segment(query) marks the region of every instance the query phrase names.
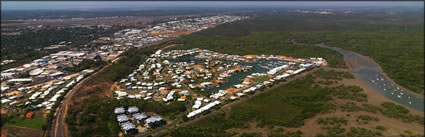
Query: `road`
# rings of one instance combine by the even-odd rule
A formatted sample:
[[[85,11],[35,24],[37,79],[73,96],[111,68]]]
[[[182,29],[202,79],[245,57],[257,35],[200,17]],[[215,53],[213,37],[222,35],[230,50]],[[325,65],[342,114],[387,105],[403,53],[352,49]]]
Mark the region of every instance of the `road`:
[[[54,120],[52,123],[50,134],[51,137],[63,137],[68,136],[67,133],[69,132],[67,132],[65,120],[66,112],[68,106],[71,101],[72,97],[76,91],[77,89],[81,88],[81,87],[86,80],[89,79],[94,76],[98,73],[102,71],[104,69],[110,66],[115,62],[119,60],[121,58],[118,58],[114,60],[109,64],[101,69],[97,71],[93,74],[79,82],[64,96],[64,100],[62,101],[61,102],[58,107],[55,114]]]

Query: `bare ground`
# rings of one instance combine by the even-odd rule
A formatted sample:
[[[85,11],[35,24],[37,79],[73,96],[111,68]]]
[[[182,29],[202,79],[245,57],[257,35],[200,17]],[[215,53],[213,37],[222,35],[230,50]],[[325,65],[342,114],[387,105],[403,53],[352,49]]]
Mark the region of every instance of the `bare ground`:
[[[43,136],[43,132],[42,130],[38,130],[29,128],[25,128],[10,126],[4,125],[1,129],[1,135],[5,135],[9,137],[9,136],[26,137],[41,137]]]
[[[384,126],[386,129],[382,131],[383,136],[398,136],[402,132],[406,130],[410,130],[415,133],[419,133],[423,134],[424,126],[416,122],[407,123],[397,119],[391,118],[379,113],[363,112],[364,111],[354,112],[342,112],[337,110],[336,112],[324,114],[319,114],[314,117],[305,120],[304,125],[300,127],[296,128],[291,128],[276,126],[272,129],[280,128],[284,128],[285,131],[295,131],[299,130],[303,132],[303,136],[314,136],[319,133],[326,134],[326,130],[321,128],[324,125],[320,125],[315,121],[321,117],[330,117],[334,116],[343,117],[347,120],[348,124],[341,127],[345,128],[347,132],[350,127],[360,127],[372,130],[376,130],[376,126]],[[364,82],[359,79],[360,78],[355,77],[354,79],[345,79],[337,82],[338,84],[351,85],[355,85],[359,86],[365,90],[362,92],[368,95],[368,103],[373,105],[378,106],[383,102],[392,102],[398,104],[382,95],[369,86]],[[261,128],[257,127],[255,123],[250,123],[250,128],[244,129],[236,128],[228,129],[227,132],[246,133],[252,133],[254,132],[259,133],[263,136],[267,136],[267,133],[270,132],[270,129],[266,127]],[[379,121],[369,121],[368,124],[363,124],[356,122],[356,117],[361,114],[365,114],[370,116],[379,118]],[[424,113],[410,108],[405,107],[410,111],[411,114],[420,115],[424,116]],[[347,102],[347,100],[335,99],[332,101],[338,104]],[[328,69],[343,71],[349,71],[349,69],[343,69],[325,68]],[[226,109],[227,111],[231,109]]]

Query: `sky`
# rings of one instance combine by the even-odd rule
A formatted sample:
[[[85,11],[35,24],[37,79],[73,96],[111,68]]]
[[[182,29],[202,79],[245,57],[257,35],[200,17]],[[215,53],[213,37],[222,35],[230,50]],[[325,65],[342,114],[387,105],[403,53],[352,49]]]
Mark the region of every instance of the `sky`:
[[[366,1],[352,2],[348,1],[342,2],[329,1],[325,1],[317,2],[319,1],[311,2],[301,1],[297,2],[291,1],[270,2],[252,1],[247,2],[225,1],[172,1],[174,2],[166,1],[158,1],[156,2],[150,1],[95,1],[1,1],[1,10],[38,10],[42,9],[47,10],[70,9],[88,9],[111,8],[165,8],[174,7],[178,8],[191,7],[229,8],[244,7],[277,7],[300,6],[304,7],[313,6],[423,6],[424,2],[423,1],[409,2],[400,2],[394,1],[380,2]]]

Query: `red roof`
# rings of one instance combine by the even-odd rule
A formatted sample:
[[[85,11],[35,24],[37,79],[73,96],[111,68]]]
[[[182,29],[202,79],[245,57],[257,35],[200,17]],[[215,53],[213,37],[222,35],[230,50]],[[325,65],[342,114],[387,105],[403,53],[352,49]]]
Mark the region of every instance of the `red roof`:
[[[27,119],[32,118],[32,117],[34,113],[35,112],[28,112],[26,115],[26,117]]]

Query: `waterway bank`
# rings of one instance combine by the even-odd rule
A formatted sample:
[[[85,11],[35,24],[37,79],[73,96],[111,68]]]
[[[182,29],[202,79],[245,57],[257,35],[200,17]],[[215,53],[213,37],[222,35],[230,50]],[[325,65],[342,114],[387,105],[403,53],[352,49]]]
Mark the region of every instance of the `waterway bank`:
[[[334,47],[329,47],[322,43],[314,44],[317,46],[334,50],[344,55],[344,59],[348,66],[349,66],[350,70],[357,78],[361,80],[369,86],[367,87],[373,88],[377,92],[389,99],[397,103],[414,109],[423,113],[424,111],[424,96],[425,95],[413,92],[402,87],[389,78],[383,71],[381,67],[374,61],[368,57],[354,52]]]

